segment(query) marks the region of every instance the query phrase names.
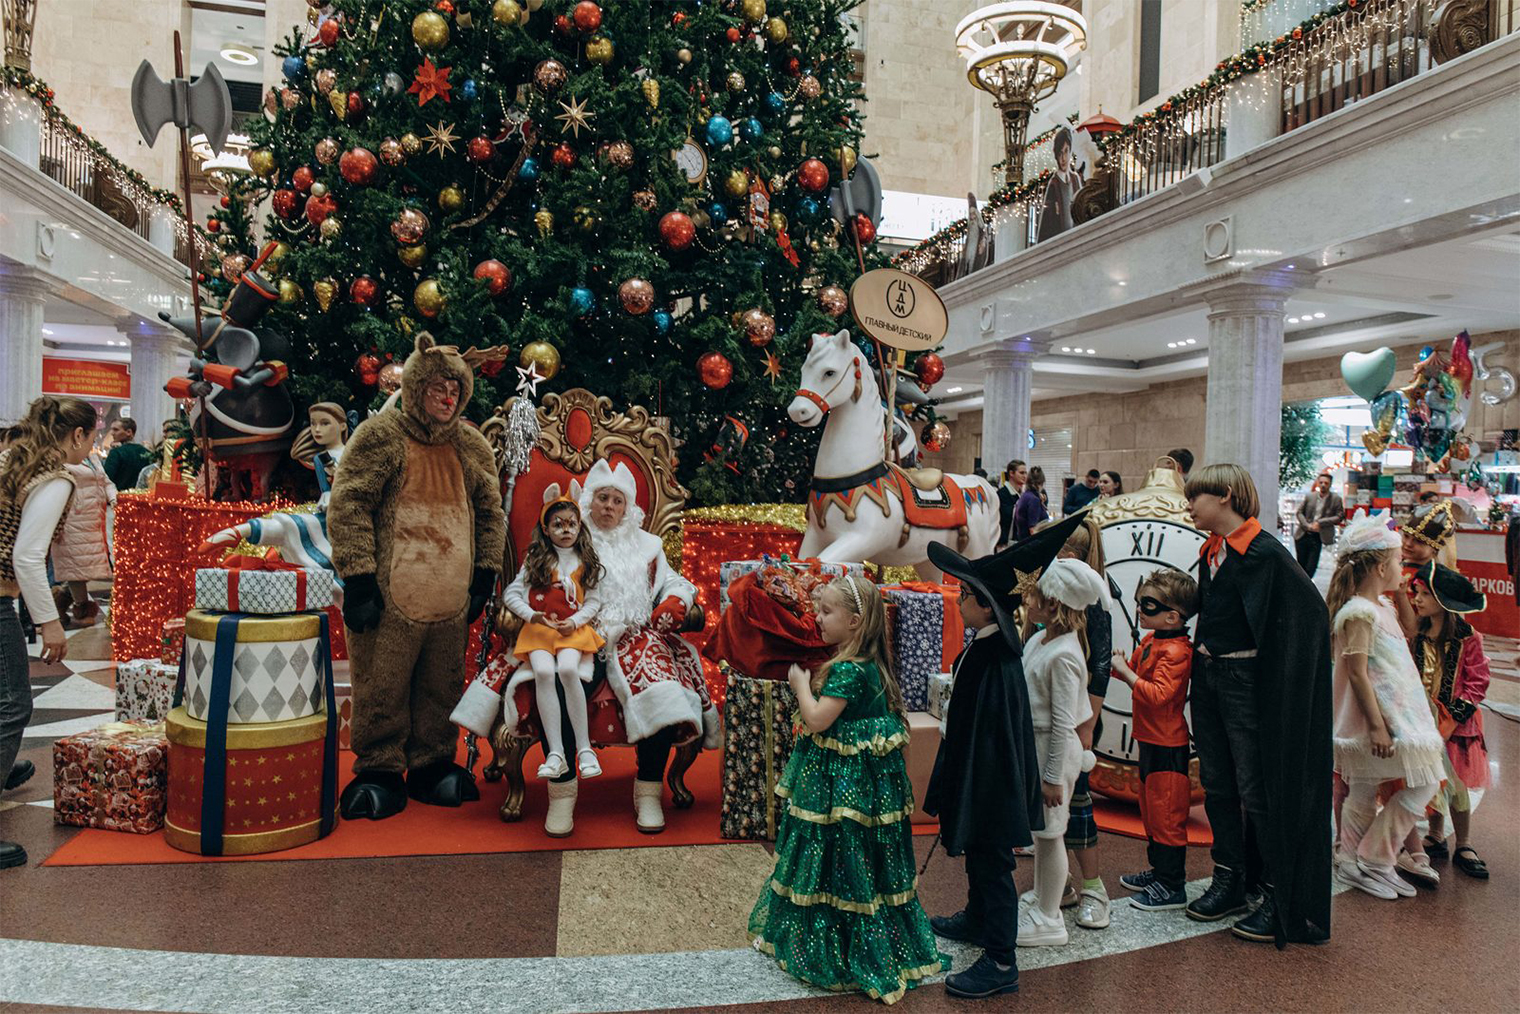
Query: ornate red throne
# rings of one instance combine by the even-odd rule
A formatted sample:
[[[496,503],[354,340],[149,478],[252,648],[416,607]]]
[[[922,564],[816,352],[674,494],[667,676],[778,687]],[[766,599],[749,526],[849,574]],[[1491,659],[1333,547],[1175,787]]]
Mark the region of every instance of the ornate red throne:
[[[554,482],[567,489],[570,479],[583,480],[594,462],[603,457],[611,464],[626,463],[636,477],[638,506],[645,512],[644,529],[662,537],[678,530],[687,492],[674,476],[674,444],[665,422],[654,418],[642,406],[632,406],[625,412],[615,412],[609,399],[580,388],[544,395],[536,413],[541,433],[525,470],[512,485],[507,517],[508,536],[503,574],[514,575],[540,514],[544,489]],[[515,734],[499,718],[488,736],[493,755],[483,772],[487,782],[507,778],[508,791],[499,814],[507,822],[521,820],[525,793],[524,756],[542,732],[531,685],[517,688],[514,701],[519,720]],[[603,680],[588,701],[588,727],[595,748],[629,746],[619,702],[608,681]],[[695,801],[683,778],[700,751],[700,739],[676,748],[667,775],[675,807],[688,808]],[[508,415],[514,399],[508,399],[480,429],[495,450],[499,469],[503,468]],[[682,630],[702,630],[705,620],[700,606],[694,602]],[[496,631],[495,650],[506,650],[516,632]],[[508,493],[508,478],[503,474],[503,493]]]

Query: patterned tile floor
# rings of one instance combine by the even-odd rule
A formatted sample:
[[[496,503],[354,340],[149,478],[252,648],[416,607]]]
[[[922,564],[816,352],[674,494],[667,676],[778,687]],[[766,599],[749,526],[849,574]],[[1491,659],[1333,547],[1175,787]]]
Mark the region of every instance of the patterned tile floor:
[[[810,991],[745,946],[744,918],[768,871],[769,851],[757,844],[341,861],[55,868],[37,865],[75,832],[51,822],[51,740],[109,719],[115,698],[104,630],[74,633],[64,665],[33,664],[35,718],[22,747],[39,775],[0,802],[0,835],[25,844],[33,864],[0,874],[4,888],[0,943],[0,1010],[413,1011],[486,1009],[509,1012],[654,1010],[797,1011],[869,1010],[869,1000]],[[1144,914],[1124,904],[1116,876],[1144,864],[1143,842],[1104,834],[1101,845],[1103,875],[1116,902],[1111,927],[1098,933],[1073,927],[1068,947],[1021,951],[1022,994],[986,1004],[989,1010],[1513,1010],[1520,945],[1512,917],[1520,898],[1520,841],[1513,834],[1520,798],[1508,773],[1520,763],[1520,737],[1514,722],[1494,712],[1488,724],[1496,782],[1475,819],[1475,840],[1495,874],[1489,883],[1473,881],[1444,866],[1442,887],[1394,904],[1351,892],[1335,898],[1335,938],[1326,947],[1277,950],[1236,941],[1221,925],[1192,923],[1179,913]],[[930,861],[919,891],[929,912],[949,912],[964,903],[964,869],[940,853]],[[1520,672],[1502,663],[1519,645],[1496,642],[1495,712],[1520,704]],[[908,994],[899,1006],[908,1011],[965,1010],[936,981]],[[1192,876],[1206,875],[1207,854],[1197,849],[1189,856]],[[947,945],[959,968],[975,959],[974,951]],[[1440,974],[1393,975],[1397,968],[1440,970]],[[1017,872],[1021,889],[1031,880],[1027,866]],[[931,842],[915,841],[922,863]]]

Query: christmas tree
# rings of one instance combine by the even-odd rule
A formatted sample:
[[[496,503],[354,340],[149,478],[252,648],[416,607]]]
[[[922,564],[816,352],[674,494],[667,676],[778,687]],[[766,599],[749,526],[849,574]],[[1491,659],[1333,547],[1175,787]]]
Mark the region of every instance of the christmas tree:
[[[203,265],[204,271],[200,279],[206,295],[215,301],[224,300],[230,293],[237,278],[257,257],[257,241],[255,237],[253,206],[264,189],[260,180],[230,174],[218,176],[218,185],[225,189],[200,232],[207,242],[210,253]]]
[[[419,328],[461,348],[503,346],[550,378],[542,390],[587,387],[622,408],[637,403],[668,419],[679,444],[679,475],[697,503],[796,501],[804,493],[818,434],[791,426],[785,414],[811,334],[849,326],[843,292],[860,272],[856,229],[866,268],[880,265],[869,219],[842,225],[829,213],[829,189],[854,169],[861,131],[860,92],[843,15],[855,0],[594,3],[589,0],[340,0],[313,10],[314,37],[295,34],[280,51],[286,81],[266,99],[267,117],[253,127],[253,173],[272,194],[268,237],[283,241],[274,259],[283,294],[270,322],[293,336],[292,381],[299,398],[372,407],[382,363],[403,358]],[[481,421],[511,392],[516,375],[479,381],[469,415]]]

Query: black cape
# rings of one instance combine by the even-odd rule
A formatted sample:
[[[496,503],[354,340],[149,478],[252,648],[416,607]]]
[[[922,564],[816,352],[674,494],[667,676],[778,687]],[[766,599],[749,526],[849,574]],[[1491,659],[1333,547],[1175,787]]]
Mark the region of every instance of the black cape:
[[[1331,924],[1331,794],[1333,774],[1332,660],[1328,612],[1322,596],[1278,539],[1264,531],[1256,535],[1244,555],[1233,562],[1246,570],[1239,584],[1258,651],[1257,700],[1260,751],[1270,824],[1261,835],[1270,879],[1276,891],[1276,943],[1281,948],[1287,941],[1316,942],[1328,938]],[[1211,578],[1206,562],[1200,566],[1200,591],[1206,596]]]
[[[1027,689],[1020,659],[1000,637],[977,638],[961,653],[946,719],[946,728],[921,808],[940,820],[940,841],[949,855],[1032,845],[1032,831],[1043,828],[1043,801]]]

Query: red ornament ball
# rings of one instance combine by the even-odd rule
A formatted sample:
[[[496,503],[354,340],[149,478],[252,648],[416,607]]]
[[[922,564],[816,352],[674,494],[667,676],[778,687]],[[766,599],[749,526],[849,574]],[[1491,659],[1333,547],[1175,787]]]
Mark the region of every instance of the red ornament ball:
[[[769,344],[775,336],[776,326],[774,318],[759,307],[746,310],[741,316],[741,325],[750,344],[755,347],[763,347]]]
[[[795,77],[801,74],[801,66],[800,59],[794,55],[788,58],[785,66],[787,75]]]
[[[351,283],[349,293],[352,302],[362,307],[369,308],[376,304],[379,294],[379,287],[375,280],[369,276],[365,275],[357,278]]]
[[[932,386],[943,378],[945,371],[945,365],[943,359],[937,354],[930,352],[917,357],[914,364],[914,371],[921,384]]]
[[[575,165],[577,158],[575,150],[568,142],[562,142],[553,149],[551,156],[551,163],[558,168],[568,170]]]
[[[683,12],[678,12],[672,16],[671,22],[672,26],[678,28],[685,24],[687,20],[687,15]]]
[[[570,19],[562,13],[554,18],[554,28],[559,34],[568,35],[573,31],[573,26]]]
[[[697,361],[697,370],[699,378],[704,385],[711,389],[718,390],[726,387],[732,380],[733,368],[732,363],[721,353],[713,351],[703,354]]]
[[[383,364],[378,355],[370,351],[359,355],[356,359],[354,365],[354,371],[365,386],[373,386],[378,383],[379,372]]]
[[[655,297],[655,289],[651,283],[641,278],[630,278],[621,283],[618,291],[619,301],[623,310],[631,315],[643,315],[653,308]]]
[[[348,93],[346,106],[348,121],[353,122],[363,118],[368,110],[367,105],[358,91]]]
[[[215,233],[220,231],[221,227],[221,220],[214,218],[209,218],[206,224],[206,229],[210,232]]]
[[[230,209],[231,205],[231,201],[229,196],[223,195],[218,202],[223,209]]]
[[[737,27],[731,27],[726,30],[725,35],[729,43],[738,43],[741,39],[742,35],[740,31]]]
[[[658,225],[659,234],[663,242],[673,251],[685,250],[695,239],[695,225],[689,216],[679,211],[671,211],[662,217]]]
[[[597,30],[602,22],[602,11],[599,5],[589,0],[580,0],[573,9],[572,16],[575,27],[583,33],[589,34]]]
[[[512,274],[505,264],[495,259],[487,259],[476,265],[473,272],[473,277],[477,280],[483,282],[488,292],[493,296],[499,296],[510,288],[512,280]]]
[[[298,208],[298,195],[296,191],[291,189],[282,188],[275,191],[271,199],[273,210],[282,218],[289,219],[296,215]]]
[[[874,241],[876,234],[876,227],[869,217],[862,213],[857,213],[854,219],[854,227],[856,236],[862,244],[868,244]]]
[[[797,181],[802,188],[808,191],[816,193],[821,192],[827,188],[829,181],[829,173],[825,163],[815,158],[809,158],[802,163],[797,172]]]
[[[368,186],[376,182],[379,170],[379,159],[367,148],[357,147],[348,150],[339,158],[339,171],[344,181],[357,186]]]
[[[453,15],[455,11],[455,6],[452,0],[438,0],[434,8],[445,15]]]
[[[496,150],[490,138],[482,135],[473,138],[467,143],[466,150],[467,158],[472,162],[479,164],[489,163],[495,156]]]
[[[330,17],[323,22],[318,31],[318,37],[323,46],[331,48],[337,44],[341,34],[341,27],[338,19]]]
[[[296,190],[302,193],[308,193],[315,180],[314,174],[310,167],[302,165],[293,171],[291,178],[292,184]]]
[[[325,219],[337,210],[337,201],[329,194],[324,194],[320,196],[312,195],[307,198],[304,209],[307,219],[314,225],[320,226]]]

